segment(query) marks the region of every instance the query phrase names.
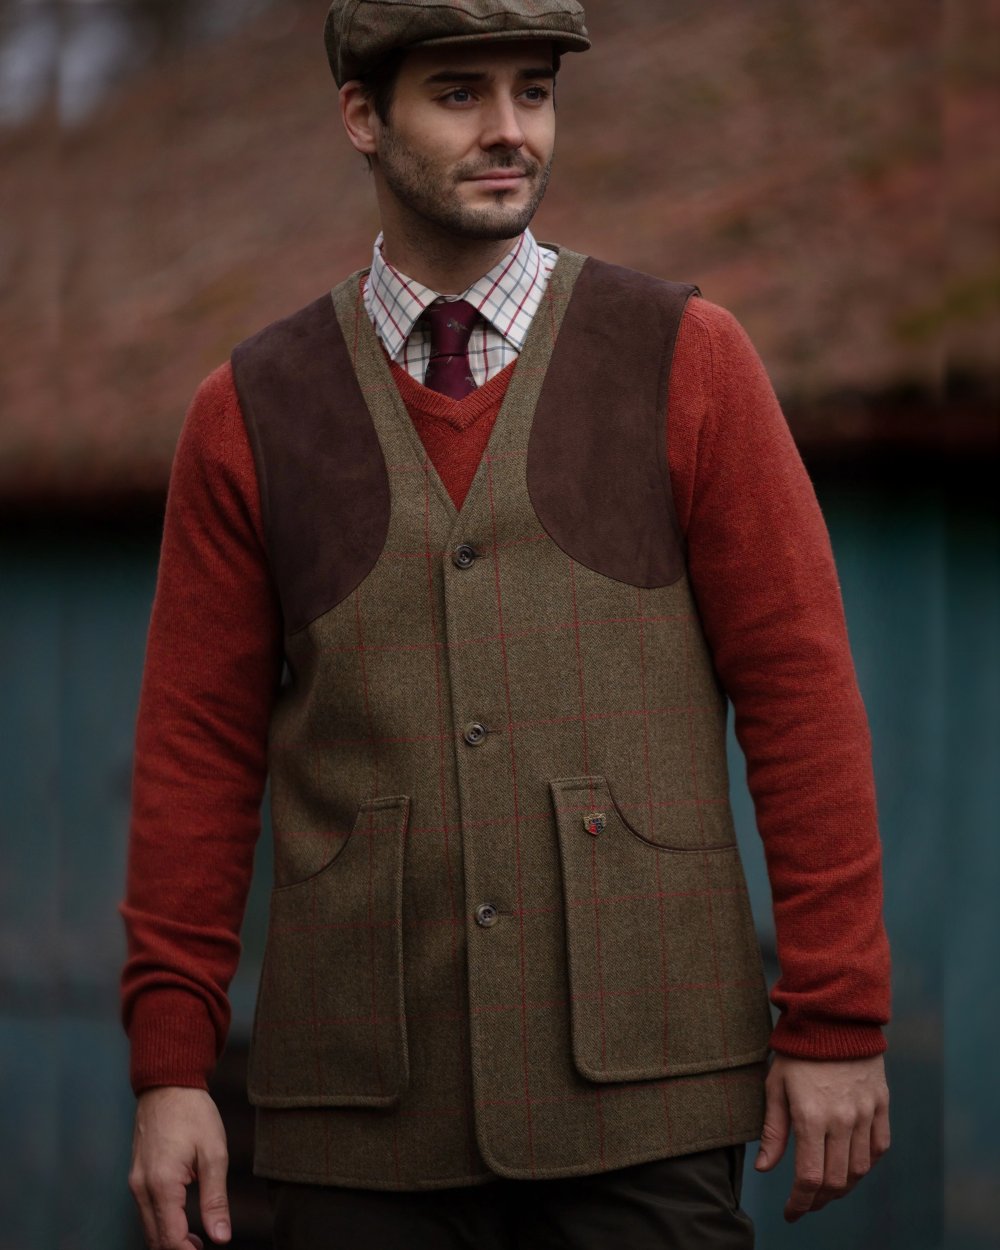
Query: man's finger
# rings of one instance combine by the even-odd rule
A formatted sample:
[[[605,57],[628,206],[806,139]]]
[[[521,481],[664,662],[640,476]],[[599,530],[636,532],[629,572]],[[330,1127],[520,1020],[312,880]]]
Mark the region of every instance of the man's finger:
[[[796,1147],[795,1152],[795,1180],[784,1210],[784,1217],[789,1222],[794,1222],[811,1209],[814,1200],[823,1182],[825,1166],[824,1153],[824,1133],[822,1124],[811,1118],[804,1117],[795,1124]]]
[[[218,1243],[228,1242],[231,1237],[231,1223],[226,1186],[228,1159],[224,1148],[210,1151],[199,1152],[197,1160],[199,1189],[199,1201],[201,1217],[205,1229],[211,1239]]]
[[[831,1201],[844,1196],[850,1188],[849,1172],[852,1137],[852,1125],[845,1123],[833,1123],[825,1136],[824,1147],[824,1165],[823,1182],[816,1194],[810,1208],[811,1212],[820,1210]]]
[[[884,1099],[877,1108],[872,1121],[870,1143],[870,1150],[872,1162],[874,1162],[890,1148],[890,1128],[888,1104],[888,1094],[886,1090]]]
[[[867,1117],[863,1117],[855,1127],[851,1138],[848,1173],[848,1184],[850,1189],[869,1172],[872,1164],[871,1151],[871,1140],[873,1129],[873,1121]]]
[[[143,1230],[144,1240],[148,1246],[154,1246],[157,1234],[156,1221],[148,1188],[144,1176],[134,1171],[129,1176],[128,1182],[129,1188],[138,1207]]]
[[[159,1177],[152,1180],[149,1187],[157,1240],[152,1243],[159,1250],[200,1250],[190,1238],[185,1206],[186,1190],[184,1182],[173,1178]]]
[[[754,1166],[759,1171],[771,1170],[783,1156],[787,1144],[790,1128],[790,1118],[788,1104],[783,1082],[779,1080],[768,1081],[766,1088],[766,1109],[764,1122],[761,1134],[761,1144]]]

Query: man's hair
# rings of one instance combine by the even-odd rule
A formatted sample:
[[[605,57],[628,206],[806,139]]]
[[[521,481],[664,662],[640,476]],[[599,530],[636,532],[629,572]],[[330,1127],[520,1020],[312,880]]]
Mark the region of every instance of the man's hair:
[[[362,93],[366,99],[370,101],[383,125],[389,125],[389,118],[396,82],[406,49],[398,49],[359,77]]]
[[[359,77],[362,93],[372,104],[376,114],[384,125],[390,125],[390,115],[396,82],[402,62],[407,50],[405,48],[394,51],[375,66]],[[558,73],[561,61],[561,54],[555,49],[553,55],[553,70]]]

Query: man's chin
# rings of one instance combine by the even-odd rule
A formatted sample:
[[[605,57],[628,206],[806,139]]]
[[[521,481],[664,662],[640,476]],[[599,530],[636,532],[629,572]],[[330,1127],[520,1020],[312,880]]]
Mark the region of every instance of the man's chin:
[[[471,239],[496,240],[515,237],[523,232],[531,222],[536,208],[534,204],[514,206],[503,203],[503,197],[497,197],[497,201],[476,206],[467,206],[456,216],[453,222],[455,233]]]

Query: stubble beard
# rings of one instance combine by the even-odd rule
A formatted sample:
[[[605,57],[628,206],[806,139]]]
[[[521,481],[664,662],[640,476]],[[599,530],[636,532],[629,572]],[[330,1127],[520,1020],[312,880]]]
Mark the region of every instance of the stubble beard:
[[[516,237],[528,227],[546,191],[551,169],[551,158],[545,167],[514,152],[491,157],[477,165],[463,164],[444,176],[434,162],[407,147],[387,126],[383,131],[378,156],[381,171],[388,186],[400,202],[423,221],[454,237],[472,240],[493,241]],[[491,170],[511,168],[521,170],[534,185],[530,200],[518,210],[508,205],[512,192],[499,191],[493,194],[491,203],[475,207],[462,204],[458,197],[458,187],[463,180]]]

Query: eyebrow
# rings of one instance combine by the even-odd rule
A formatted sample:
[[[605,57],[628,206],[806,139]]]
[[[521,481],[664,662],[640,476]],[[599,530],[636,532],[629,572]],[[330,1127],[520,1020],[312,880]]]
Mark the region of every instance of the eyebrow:
[[[481,83],[487,81],[491,76],[484,72],[460,70],[442,70],[427,77],[424,81],[425,85],[448,83]],[[526,68],[518,70],[516,75],[518,79],[555,79],[555,69],[550,65],[533,68]]]

